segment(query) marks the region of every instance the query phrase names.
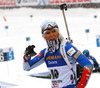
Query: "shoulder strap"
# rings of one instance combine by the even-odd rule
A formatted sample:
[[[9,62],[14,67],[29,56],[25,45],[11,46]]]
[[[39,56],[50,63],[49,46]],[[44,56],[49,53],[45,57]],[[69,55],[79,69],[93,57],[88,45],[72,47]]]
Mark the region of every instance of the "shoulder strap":
[[[65,61],[68,66],[72,71],[74,75],[75,83],[77,84],[77,80],[76,75],[74,71],[72,66],[69,61],[66,54],[65,47],[67,42],[64,38],[63,40],[60,47],[60,51]],[[77,88],[77,86],[76,84],[76,88]]]
[[[66,54],[65,48],[67,41],[64,39],[63,39],[60,47],[60,51],[66,63],[71,70],[72,68],[72,66],[69,61]]]
[[[44,58],[46,54],[48,49],[46,48],[45,52],[44,53]]]

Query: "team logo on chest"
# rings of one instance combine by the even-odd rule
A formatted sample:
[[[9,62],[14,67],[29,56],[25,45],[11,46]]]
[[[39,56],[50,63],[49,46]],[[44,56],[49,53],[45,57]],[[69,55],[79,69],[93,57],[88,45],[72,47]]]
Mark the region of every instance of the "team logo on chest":
[[[61,59],[61,55],[57,55],[55,56],[49,56],[45,59],[48,60],[59,59]]]

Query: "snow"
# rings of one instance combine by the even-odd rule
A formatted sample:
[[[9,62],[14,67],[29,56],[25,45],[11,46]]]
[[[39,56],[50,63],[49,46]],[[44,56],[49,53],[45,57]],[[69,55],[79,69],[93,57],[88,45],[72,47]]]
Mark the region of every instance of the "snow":
[[[38,54],[43,48],[47,47],[44,39],[42,38],[40,26],[43,21],[47,19],[48,20],[54,20],[58,23],[60,32],[61,32],[66,39],[67,35],[67,34],[63,17],[62,12],[61,10],[57,9],[43,9],[23,8],[19,8],[17,9],[0,9],[0,48],[4,48],[13,47],[14,49],[14,60],[7,62],[0,62],[0,84],[1,88],[34,88],[41,88],[39,87],[46,88],[51,88],[51,84],[50,80],[47,79],[35,78],[27,76],[29,74],[48,71],[45,64],[43,64],[36,68],[28,72],[24,71],[23,68],[23,57],[25,48],[30,44],[30,45],[34,44],[36,46],[35,50]],[[99,56],[100,47],[97,47],[96,42],[96,35],[100,35],[100,19],[100,9],[98,8],[99,9],[87,8],[89,9],[83,8],[70,8],[72,9],[67,9],[69,10],[65,12],[67,21],[68,27],[70,34],[71,38],[73,41],[73,45],[78,48],[81,52],[85,49],[87,49],[89,50],[91,55],[95,57],[98,62],[100,63],[100,54]],[[97,88],[99,87],[100,73],[93,73],[88,83],[86,88]],[[27,42],[26,39],[26,37],[30,37],[31,39],[31,41]],[[86,34],[85,31],[87,29],[91,30],[90,31],[90,33]],[[5,22],[3,18],[3,16],[5,17],[7,21]],[[8,26],[8,29],[5,29],[5,26]],[[97,18],[94,18],[95,15],[97,15]],[[33,15],[33,17],[30,17],[30,15]]]

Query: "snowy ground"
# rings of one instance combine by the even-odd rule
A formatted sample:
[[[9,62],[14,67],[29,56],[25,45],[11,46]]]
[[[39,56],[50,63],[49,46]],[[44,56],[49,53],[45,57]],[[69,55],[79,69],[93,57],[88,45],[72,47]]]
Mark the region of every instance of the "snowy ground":
[[[1,88],[28,88],[26,87],[33,88],[41,88],[39,87],[46,88],[51,88],[50,84],[51,86],[50,80],[46,79],[32,78],[25,75],[29,74],[48,71],[45,64],[42,65],[36,68],[29,72],[27,72],[23,71],[23,54],[25,49],[29,44],[33,44],[36,46],[35,50],[38,54],[39,52],[39,51],[46,47],[46,44],[44,39],[42,38],[40,26],[43,20],[54,20],[58,23],[60,31],[64,36],[66,39],[67,35],[67,34],[64,22],[63,17],[61,10],[53,9],[36,9],[26,8],[22,8],[20,9],[16,9],[4,10],[0,9],[0,48],[12,47],[14,48],[14,52],[15,60],[7,62],[0,62],[0,86],[4,86]],[[66,17],[70,34],[70,35],[73,40],[73,45],[77,47],[80,51],[84,51],[82,50],[87,49],[91,52],[89,53],[94,56],[100,64],[100,57],[99,53],[100,51],[100,47],[97,47],[96,44],[96,35],[100,34],[100,9],[93,9],[89,8],[87,9],[81,8],[77,8],[75,9],[68,9],[68,11],[66,11]],[[99,88],[100,73],[96,73],[92,74],[88,84],[86,88]],[[31,39],[32,40],[28,42],[26,41],[26,37],[30,37]],[[85,33],[86,28],[90,30],[90,33],[88,34]],[[5,17],[7,21],[6,22],[4,21],[3,16]],[[5,29],[6,24],[8,27],[8,29]],[[31,19],[30,15],[34,15],[33,16]],[[95,15],[97,15],[97,18],[94,18]]]

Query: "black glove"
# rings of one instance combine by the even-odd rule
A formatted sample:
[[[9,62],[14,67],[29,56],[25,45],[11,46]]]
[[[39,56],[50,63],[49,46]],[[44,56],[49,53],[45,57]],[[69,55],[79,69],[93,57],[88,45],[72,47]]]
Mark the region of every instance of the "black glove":
[[[29,45],[26,49],[24,55],[25,53],[26,58],[28,58],[36,55],[36,52],[34,50],[35,46],[33,45]]]

